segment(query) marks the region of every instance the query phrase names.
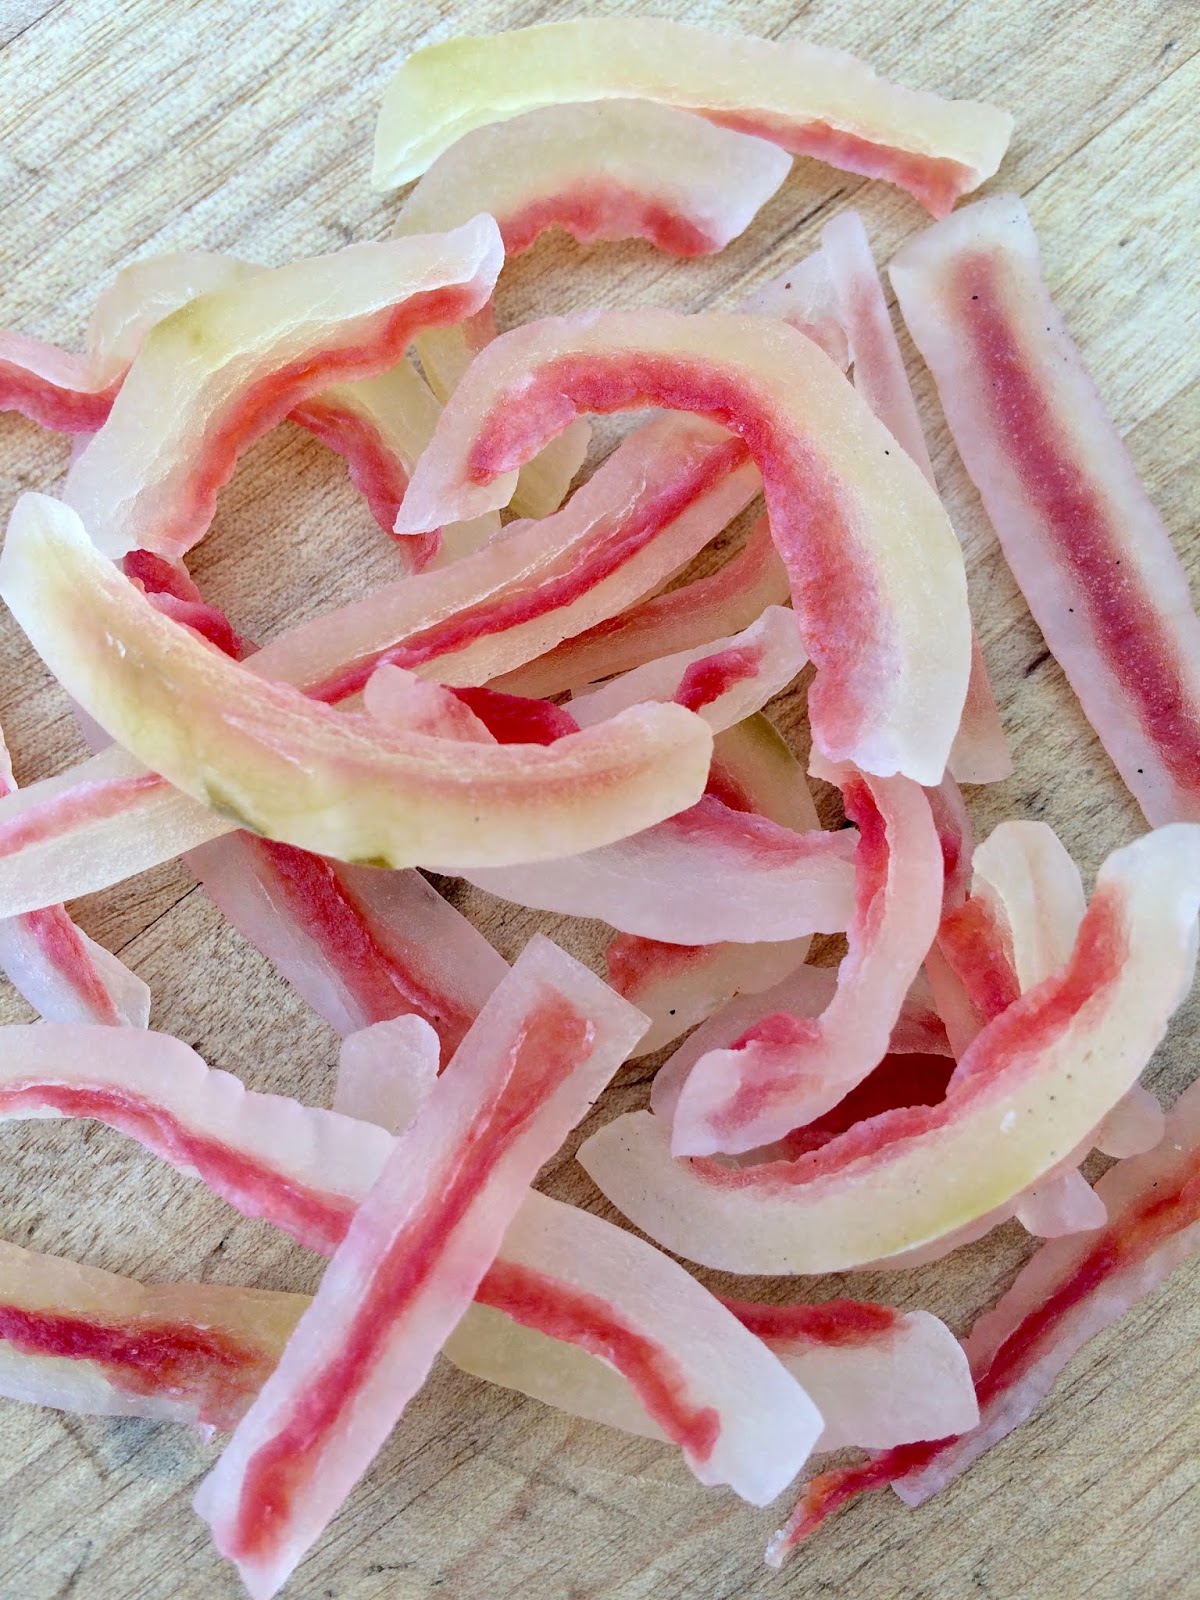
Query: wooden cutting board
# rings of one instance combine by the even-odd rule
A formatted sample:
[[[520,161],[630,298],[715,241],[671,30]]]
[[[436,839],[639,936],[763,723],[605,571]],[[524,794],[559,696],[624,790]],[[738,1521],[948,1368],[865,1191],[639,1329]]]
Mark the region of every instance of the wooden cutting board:
[[[878,1495],[829,1525],[780,1577],[762,1567],[762,1545],[788,1503],[761,1512],[696,1486],[671,1450],[572,1420],[441,1366],[288,1592],[299,1600],[443,1597],[601,1600],[847,1595],[859,1600],[1091,1600],[1200,1595],[1194,1552],[1200,1434],[1196,1263],[1079,1356],[1037,1417],[918,1514]],[[387,234],[397,205],[368,188],[369,144],[382,84],[409,48],[452,30],[487,31],[575,13],[545,0],[429,7],[305,0],[253,7],[230,0],[0,0],[0,323],[78,346],[89,306],[114,269],[147,252],[206,247],[269,263]],[[904,83],[1011,107],[1018,129],[999,182],[1025,195],[1041,236],[1050,284],[1193,575],[1199,562],[1200,416],[1195,105],[1200,91],[1200,17],[1194,0],[1125,0],[1121,5],[930,0],[686,5],[659,0],[655,12],[846,47]],[[239,1593],[188,1503],[217,1450],[181,1429],[65,1415],[0,1401],[0,1595],[6,1600],[160,1600]],[[183,1278],[310,1289],[318,1264],[266,1226],[247,1221],[102,1127],[47,1123],[3,1129],[0,1235],[148,1280]],[[153,986],[155,1023],[252,1084],[328,1103],[336,1042],[224,922],[178,864],[79,903],[78,919]],[[979,831],[1010,815],[1042,817],[1058,829],[1087,872],[1142,825],[1024,609],[917,370],[940,480],[967,549],[976,616],[1016,759],[1016,777],[970,798]],[[370,588],[394,571],[394,559],[332,455],[285,426],[247,456],[193,565],[203,586],[253,638]],[[905,195],[803,162],[745,236],[715,259],[681,265],[640,246],[582,249],[555,237],[505,273],[502,321],[592,304],[727,305],[813,248],[821,223],[844,206],[859,207],[882,259],[925,220]],[[931,1269],[786,1285],[794,1298],[852,1294],[932,1309],[961,1331],[1010,1279],[1030,1241],[1013,1225]],[[22,782],[60,769],[82,753],[65,701],[8,619],[0,621],[0,713]],[[25,488],[54,489],[66,464],[67,445],[16,418],[0,417],[0,510]],[[1150,1068],[1149,1081],[1169,1099],[1195,1074],[1193,1002]],[[539,919],[475,896],[469,905],[508,956]],[[544,1178],[552,1193],[602,1207],[567,1151]],[[645,1103],[648,1072],[639,1063],[606,1096],[601,1117]],[[597,949],[590,931],[545,918],[539,924],[585,955]],[[28,1016],[5,989],[0,1022]]]

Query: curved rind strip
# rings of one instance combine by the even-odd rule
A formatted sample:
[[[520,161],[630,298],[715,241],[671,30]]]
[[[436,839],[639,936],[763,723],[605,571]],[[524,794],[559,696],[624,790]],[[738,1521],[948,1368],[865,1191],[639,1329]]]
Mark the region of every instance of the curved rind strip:
[[[387,86],[376,134],[373,180],[379,188],[394,188],[419,176],[444,150],[473,129],[543,106],[616,97],[663,102],[775,141],[788,150],[824,159],[834,166],[901,184],[938,216],[995,171],[1008,144],[1011,116],[985,103],[953,101],[890,84],[850,54],[796,41],[730,36],[661,19],[623,16],[546,24],[487,37],[461,37],[419,50],[407,58]]]
[[[853,366],[855,387],[936,490],[936,482],[919,415],[863,222],[856,211],[840,213],[821,230],[822,250],[835,292]],[[961,725],[949,758],[949,770],[959,782],[981,783],[999,781],[1012,775],[1013,765],[977,635],[973,631],[971,674]]]
[[[882,1061],[904,1003],[937,930],[941,904],[942,857],[928,801],[921,787],[904,778],[873,779],[851,770],[823,769],[821,774],[842,788],[847,818],[860,828],[855,861],[855,907],[847,929],[848,953],[839,967],[835,995],[816,1018],[781,1010],[756,1025],[729,1048],[711,1051],[698,1059],[683,1084],[672,1122],[672,1151],[678,1155],[740,1153],[764,1146],[811,1122],[838,1103]]]
[[[1180,824],[1159,830],[1108,857],[1068,965],[1008,1008],[984,1029],[964,1057],[939,1105],[882,1114],[797,1160],[730,1169],[711,1160],[671,1159],[668,1130],[660,1118],[645,1112],[619,1117],[583,1143],[578,1158],[598,1186],[635,1224],[671,1251],[710,1266],[748,1273],[827,1272],[883,1260],[932,1242],[996,1211],[1071,1154],[1136,1080],[1192,982],[1196,959],[1196,918],[1200,900],[1200,827]]]
[[[586,243],[642,237],[666,252],[688,257],[719,251],[743,230],[788,175],[791,159],[774,144],[720,127],[667,105],[635,100],[598,101],[544,107],[467,132],[438,157],[406,197],[397,220],[397,234],[428,233],[452,228],[485,211],[495,217],[509,258],[526,250],[543,230],[557,225]]]
[[[99,548],[114,558],[139,548],[179,558],[206,533],[219,489],[232,474],[239,454],[301,402],[333,384],[372,376],[396,364],[419,329],[471,314],[488,301],[504,255],[495,221],[483,215],[450,234],[350,246],[340,252],[250,274],[227,287],[199,294],[147,331],[104,425],[71,467],[64,488],[65,499],[82,516]]]
[[[65,687],[108,733],[178,788],[207,804],[237,826],[337,859],[396,867],[436,861],[456,866],[507,865],[597,848],[667,818],[699,798],[707,776],[712,736],[704,721],[677,705],[648,705],[546,747],[468,744],[384,728],[364,714],[338,712],[291,689],[253,675],[162,612],[92,546],[73,511],[43,496],[27,495],[13,514],[0,563],[0,592]]]
[[[498,337],[478,356],[447,405],[409,484],[396,529],[412,533],[503,505],[512,494],[517,468],[582,411],[610,412],[653,405],[700,414],[739,434],[761,470],[772,536],[789,572],[797,627],[817,673],[808,698],[814,742],[824,756],[885,777],[897,772],[929,786],[941,782],[966,695],[970,657],[970,626],[961,549],[937,495],[827,356],[797,330],[771,319],[733,313],[681,314],[658,310],[583,314],[531,323]]]
[[[284,633],[248,659],[247,670],[290,683],[334,702],[360,691],[380,662],[395,662],[455,685],[477,685],[545,652],[577,628],[616,614],[694,556],[754,495],[759,478],[740,442],[697,418],[658,418],[635,431],[556,515],[542,523],[510,524],[502,538],[446,569],[413,576]],[[114,748],[72,770],[0,799],[0,915],[11,915],[104,888],[230,830],[228,823],[152,774],[125,752]]]

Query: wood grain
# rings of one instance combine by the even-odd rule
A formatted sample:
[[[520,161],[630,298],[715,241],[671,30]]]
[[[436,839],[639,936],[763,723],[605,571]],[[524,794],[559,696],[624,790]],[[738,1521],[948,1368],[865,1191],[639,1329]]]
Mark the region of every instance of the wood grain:
[[[836,1521],[779,1577],[762,1568],[761,1545],[780,1517],[699,1489],[667,1449],[581,1424],[441,1366],[289,1592],[301,1600],[449,1597],[634,1600],[853,1594],[859,1600],[1116,1600],[1200,1595],[1193,1551],[1198,1502],[1200,1270],[1193,1264],[1074,1361],[1048,1406],[947,1493],[916,1514],[879,1495]],[[534,0],[415,7],[294,0],[254,9],[231,0],[0,0],[0,200],[4,245],[0,322],[77,345],[91,301],[115,268],[146,252],[187,246],[230,250],[269,263],[387,234],[396,207],[367,186],[370,134],[382,84],[406,51],[430,38],[572,15],[580,8]],[[910,0],[660,4],[658,13],[848,47],[906,83],[1006,104],[1018,117],[1014,144],[998,181],[1028,197],[1054,292],[1195,579],[1199,563],[1200,389],[1194,108],[1200,87],[1200,18],[1193,0],[1138,0],[1082,7],[1067,0]],[[181,1430],[59,1415],[0,1402],[0,1595],[6,1600],[160,1600],[239,1593],[188,1503],[216,1451]],[[246,1221],[103,1128],[47,1124],[5,1129],[0,1211],[7,1238],[140,1276],[312,1287],[318,1264],[263,1225]],[[328,1103],[335,1041],[218,915],[177,864],[78,904],[79,920],[148,979],[156,1022],[250,1082]],[[973,601],[1018,766],[1015,778],[970,797],[980,830],[1011,814],[1042,817],[1058,829],[1087,872],[1142,825],[1023,607],[918,371],[940,481],[968,552]],[[246,457],[194,565],[201,582],[247,633],[260,637],[386,578],[392,557],[332,456],[284,426]],[[502,321],[590,304],[726,305],[810,249],[824,217],[853,202],[884,256],[923,223],[917,206],[899,193],[803,162],[745,237],[714,259],[681,266],[638,246],[587,249],[548,239],[504,276]],[[792,1284],[796,1297],[851,1292],[935,1310],[959,1329],[1009,1280],[1029,1243],[1013,1225],[935,1268]],[[22,781],[65,767],[82,752],[63,698],[6,617],[0,623],[0,712]],[[17,419],[0,417],[0,508],[26,487],[53,489],[65,468],[66,446]],[[538,924],[587,955],[596,932],[470,895],[465,901],[506,955]],[[1148,1076],[1167,1098],[1194,1075],[1195,1002],[1179,1018]],[[604,1209],[567,1151],[543,1179],[552,1192]],[[638,1063],[606,1097],[603,1116],[644,1103],[648,1073]],[[28,1015],[6,990],[0,1022]]]

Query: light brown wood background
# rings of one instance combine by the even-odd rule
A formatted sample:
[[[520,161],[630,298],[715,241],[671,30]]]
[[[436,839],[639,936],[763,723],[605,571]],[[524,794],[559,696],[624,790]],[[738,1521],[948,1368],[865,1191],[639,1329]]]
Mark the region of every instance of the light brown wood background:
[[[780,1577],[761,1566],[762,1544],[790,1502],[759,1512],[696,1486],[670,1450],[572,1420],[441,1366],[289,1592],[299,1599],[607,1600],[844,1595],[860,1600],[1100,1600],[1197,1595],[1200,1272],[1193,1264],[1079,1357],[1037,1418],[918,1514],[878,1495],[829,1525]],[[397,204],[368,188],[369,145],[381,87],[404,53],[426,39],[571,15],[581,8],[535,0],[430,6],[302,0],[258,6],[215,0],[0,0],[0,323],[77,345],[93,298],[115,268],[144,253],[191,246],[232,251],[269,263],[387,234]],[[898,0],[739,4],[657,2],[655,12],[847,47],[905,83],[1011,107],[1018,129],[998,182],[1025,194],[1041,235],[1049,280],[1152,494],[1196,574],[1200,439],[1197,264],[1200,17],[1195,0]],[[157,1600],[237,1594],[188,1503],[216,1451],[180,1429],[75,1417],[0,1402],[0,1595],[5,1600]],[[49,1123],[2,1129],[0,1233],[20,1243],[140,1276],[312,1287],[319,1264],[265,1225],[248,1222],[102,1127]],[[178,864],[79,903],[78,918],[152,984],[155,1021],[249,1083],[328,1102],[336,1042],[220,918]],[[1017,776],[970,799],[980,830],[1011,813],[1051,821],[1089,873],[1142,824],[1029,620],[918,375],[941,480],[967,547],[976,613],[1016,758]],[[333,604],[388,576],[393,556],[330,454],[285,426],[246,458],[193,565],[202,583],[251,637]],[[683,266],[640,246],[584,248],[547,240],[504,277],[503,320],[590,304],[726,305],[806,252],[833,211],[858,205],[882,257],[924,221],[900,192],[802,162],[744,238],[715,259]],[[960,1331],[1009,1279],[1029,1245],[1015,1223],[937,1268],[790,1285],[796,1298],[849,1292],[935,1310]],[[23,782],[65,766],[83,750],[61,696],[8,619],[0,620],[0,714]],[[54,489],[67,447],[16,418],[0,417],[0,511],[24,488]],[[1169,1098],[1195,1074],[1196,1005],[1181,1015],[1148,1077]],[[474,897],[487,932],[511,956],[535,919]],[[544,1179],[553,1192],[602,1207],[568,1151]],[[604,1101],[604,1117],[644,1102],[648,1072],[633,1066]],[[576,949],[595,948],[584,931],[541,919]],[[0,1021],[28,1014],[5,990]]]

